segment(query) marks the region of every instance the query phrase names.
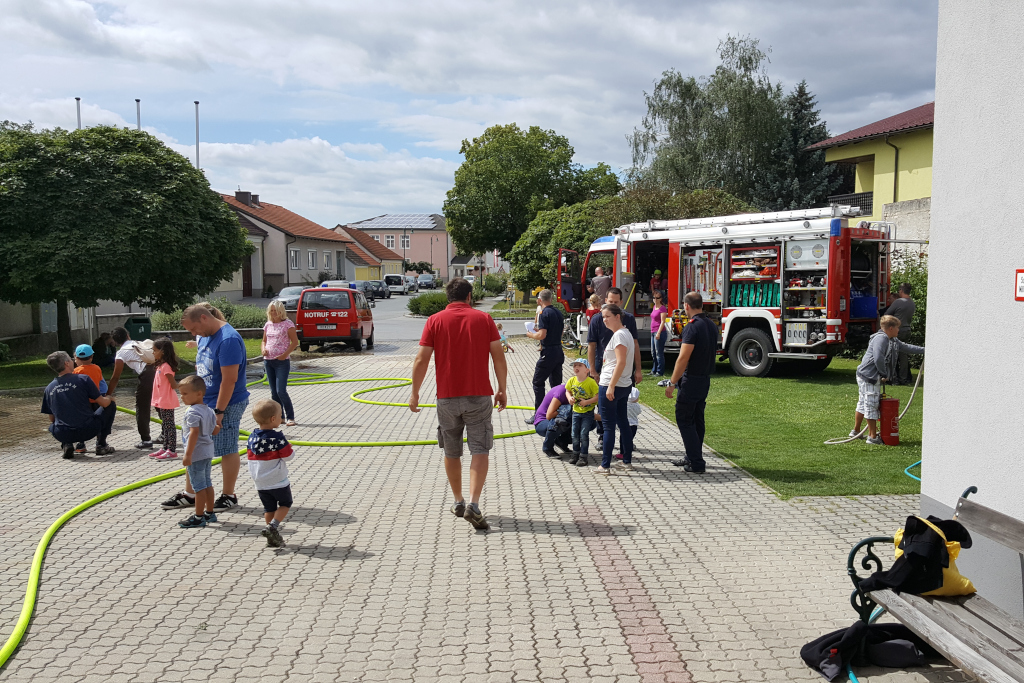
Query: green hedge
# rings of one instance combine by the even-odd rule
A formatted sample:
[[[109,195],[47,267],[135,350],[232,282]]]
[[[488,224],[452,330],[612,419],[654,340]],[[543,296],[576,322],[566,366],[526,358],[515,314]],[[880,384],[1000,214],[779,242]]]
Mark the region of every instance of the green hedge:
[[[4,362],[10,360],[12,356],[10,348],[7,344],[0,342],[0,362]]]
[[[216,298],[209,302],[222,311],[228,322],[236,329],[255,328],[262,328],[267,320],[265,308],[259,306],[242,304],[236,304],[224,298]],[[150,316],[153,330],[179,330],[184,329],[181,323],[182,309],[175,309],[169,313],[155,312]]]
[[[407,306],[408,310],[416,315],[420,315],[429,316],[442,310],[447,306],[448,302],[446,292],[432,292],[422,293],[408,301]]]

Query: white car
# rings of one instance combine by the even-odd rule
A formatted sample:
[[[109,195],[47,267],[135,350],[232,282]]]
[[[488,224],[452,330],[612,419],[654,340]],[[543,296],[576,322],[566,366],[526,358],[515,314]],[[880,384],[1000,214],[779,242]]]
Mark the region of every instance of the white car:
[[[472,285],[475,284],[476,276],[474,275],[465,275],[464,278],[467,281]]]

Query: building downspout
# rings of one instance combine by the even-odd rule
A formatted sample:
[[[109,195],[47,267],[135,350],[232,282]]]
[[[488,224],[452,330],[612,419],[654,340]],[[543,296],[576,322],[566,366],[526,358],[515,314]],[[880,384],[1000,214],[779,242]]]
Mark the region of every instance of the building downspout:
[[[894,170],[893,193],[893,203],[898,202],[898,179],[899,167],[898,165],[900,148],[889,142],[889,137],[887,134],[884,139],[885,144],[893,148],[894,150]]]

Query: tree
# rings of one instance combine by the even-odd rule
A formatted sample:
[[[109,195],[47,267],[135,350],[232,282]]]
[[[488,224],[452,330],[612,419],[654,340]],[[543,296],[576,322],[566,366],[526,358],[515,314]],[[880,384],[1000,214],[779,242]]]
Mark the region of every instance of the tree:
[[[619,192],[620,186],[617,178],[605,163],[588,170],[572,162],[574,151],[566,138],[533,125],[525,131],[513,124],[491,126],[478,138],[463,141],[460,152],[466,158],[455,174],[455,182],[443,205],[448,231],[459,253],[485,253],[496,249],[503,254],[510,250],[540,210],[547,210]]]
[[[661,185],[676,192],[713,188],[719,188],[746,201],[753,200],[756,188],[775,164],[775,157],[786,130],[786,119],[781,86],[772,83],[764,69],[769,57],[759,46],[757,39],[728,37],[718,44],[719,65],[712,76],[699,79],[683,75],[673,69],[665,72],[650,94],[645,93],[648,114],[628,138],[633,152],[633,175],[650,175]]]
[[[406,259],[403,264],[403,272],[413,271],[418,274],[429,273],[433,273],[434,268],[432,262],[424,261],[412,262]]]
[[[0,124],[0,263],[0,300],[26,304],[56,301],[58,316],[58,341],[61,349],[71,349],[68,302],[87,308],[102,298],[166,311],[192,303],[196,296],[213,291],[222,280],[230,279],[252,249],[236,216],[211,188],[204,175],[186,159],[146,132],[103,126],[70,132],[59,128],[34,132],[31,126],[6,123]]]
[[[754,211],[754,207],[720,190],[700,190],[676,195],[647,181],[638,181],[618,196],[601,198],[538,213],[526,231],[507,256],[511,266],[511,278],[518,289],[526,291],[540,285],[546,285],[555,281],[558,249],[570,249],[584,256],[594,240],[611,234],[611,230],[625,224],[650,220],[675,219],[737,214]]]
[[[801,81],[785,99],[784,103],[786,128],[775,156],[775,164],[767,168],[754,189],[752,201],[764,210],[773,211],[792,210],[811,207],[827,206],[828,198],[844,181],[844,173],[837,165],[826,163],[824,150],[808,151],[807,147],[830,137],[825,122],[821,121],[814,96],[808,91],[806,81]]]

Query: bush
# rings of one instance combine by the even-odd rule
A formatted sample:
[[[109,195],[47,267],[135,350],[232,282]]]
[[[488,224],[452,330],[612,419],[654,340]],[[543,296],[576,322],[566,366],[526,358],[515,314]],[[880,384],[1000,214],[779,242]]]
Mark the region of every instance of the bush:
[[[894,250],[892,255],[891,292],[896,294],[901,283],[909,283],[912,287],[911,295],[916,305],[911,325],[912,331],[907,342],[916,345],[923,346],[925,341],[926,321],[926,310],[928,275],[928,266],[927,255],[908,249]],[[924,357],[919,355],[909,355],[911,367],[919,367]]]
[[[407,307],[410,312],[417,315],[430,316],[444,309],[449,303],[445,292],[428,292],[423,293],[408,301]]]
[[[153,331],[162,331],[179,330],[184,329],[181,323],[181,315],[182,311],[178,308],[169,313],[159,312],[152,313],[150,318]]]
[[[267,321],[266,309],[253,305],[240,305],[234,307],[233,313],[228,319],[229,323],[237,329],[250,328],[262,328]]]
[[[5,362],[11,360],[11,349],[7,344],[0,342],[0,362]]]
[[[213,298],[208,301],[223,313],[229,324],[237,329],[250,328],[262,328],[267,319],[265,308],[254,305],[236,304],[223,297]],[[183,309],[175,309],[168,313],[154,312],[150,317],[153,330],[167,331],[184,329],[181,323]]]
[[[497,295],[505,293],[508,281],[508,274],[503,273],[499,274],[488,274],[483,277],[483,287],[486,292],[492,295]]]

